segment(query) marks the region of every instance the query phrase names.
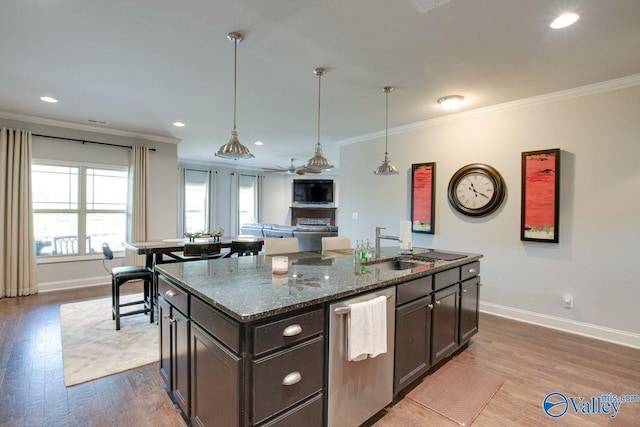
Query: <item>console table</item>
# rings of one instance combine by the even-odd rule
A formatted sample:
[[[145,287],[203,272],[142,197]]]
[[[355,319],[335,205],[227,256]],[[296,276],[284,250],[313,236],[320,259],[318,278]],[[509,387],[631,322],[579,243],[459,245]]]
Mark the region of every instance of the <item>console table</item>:
[[[290,207],[291,211],[291,225],[297,225],[297,219],[302,218],[330,218],[330,225],[335,226],[335,217],[337,208],[333,207],[294,207]]]

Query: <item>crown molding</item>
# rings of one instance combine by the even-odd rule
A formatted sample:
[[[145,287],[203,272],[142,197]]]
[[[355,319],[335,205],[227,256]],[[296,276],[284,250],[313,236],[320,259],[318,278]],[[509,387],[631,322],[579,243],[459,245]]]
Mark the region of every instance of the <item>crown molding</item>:
[[[492,114],[541,105],[549,103],[621,89],[633,86],[640,85],[640,73],[629,76],[551,93],[476,109],[448,115],[395,127],[388,129],[388,135],[398,134],[460,121]],[[345,139],[337,142],[339,146],[362,142],[383,137],[386,133],[382,130]]]
[[[157,142],[173,144],[178,144],[182,140],[176,138],[160,136],[151,134],[127,131],[115,129],[95,127],[95,126],[58,120],[23,114],[4,111],[0,111],[0,118],[11,120],[15,120],[30,123],[84,131],[138,139]]]

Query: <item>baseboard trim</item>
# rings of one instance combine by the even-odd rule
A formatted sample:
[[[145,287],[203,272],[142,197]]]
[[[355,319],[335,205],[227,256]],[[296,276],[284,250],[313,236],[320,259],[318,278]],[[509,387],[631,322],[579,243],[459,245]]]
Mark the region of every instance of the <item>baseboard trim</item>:
[[[112,281],[110,276],[97,276],[95,277],[91,277],[72,280],[58,281],[39,283],[38,286],[38,292],[50,292],[54,291],[90,287],[108,284]]]
[[[635,348],[640,349],[640,334],[633,333],[577,321],[515,308],[486,302],[480,302],[480,311],[486,313],[533,324],[575,334],[591,338]]]

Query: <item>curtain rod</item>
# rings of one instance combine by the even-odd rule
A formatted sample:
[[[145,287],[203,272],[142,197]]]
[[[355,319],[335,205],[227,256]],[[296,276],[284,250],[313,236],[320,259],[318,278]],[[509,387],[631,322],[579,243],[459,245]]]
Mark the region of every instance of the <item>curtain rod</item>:
[[[80,142],[83,144],[87,143],[92,144],[111,146],[132,149],[132,146],[122,145],[110,143],[92,141],[88,140],[71,138],[61,137],[32,133],[32,136],[48,138],[52,139],[72,141],[76,142]],[[149,151],[157,151],[153,148],[149,148]]]

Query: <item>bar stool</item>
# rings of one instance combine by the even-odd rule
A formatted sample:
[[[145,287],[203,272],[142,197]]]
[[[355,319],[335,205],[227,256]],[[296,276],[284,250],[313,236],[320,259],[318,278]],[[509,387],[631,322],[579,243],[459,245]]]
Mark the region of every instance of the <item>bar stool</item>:
[[[113,255],[112,251],[107,243],[102,243],[103,263],[105,270],[111,274],[112,280],[112,318],[116,324],[116,330],[120,330],[120,318],[126,316],[138,314],[149,314],[150,318],[150,324],[154,322],[154,302],[153,269],[143,266],[125,266],[115,267],[110,270],[106,267],[105,260],[113,260]],[[120,286],[132,280],[142,280],[144,285],[144,295],[142,300],[120,304]],[[119,308],[134,305],[142,305],[142,308],[122,313]]]
[[[238,255],[236,256],[256,255],[262,250],[263,242],[261,241],[232,241],[231,243],[230,252],[225,257],[229,257],[236,253]]]

